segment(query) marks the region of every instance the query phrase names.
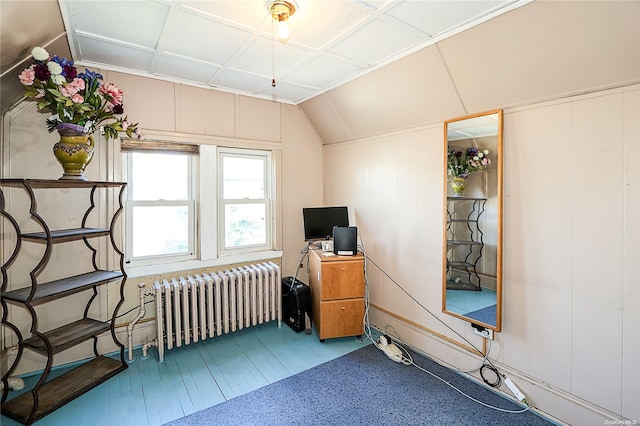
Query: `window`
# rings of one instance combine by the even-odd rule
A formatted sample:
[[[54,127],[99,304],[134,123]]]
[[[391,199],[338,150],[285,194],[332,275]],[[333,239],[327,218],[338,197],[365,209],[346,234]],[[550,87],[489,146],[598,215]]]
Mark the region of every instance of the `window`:
[[[194,259],[196,255],[195,223],[196,219],[194,188],[194,157],[183,153],[134,152],[127,153],[127,174],[128,178],[126,210],[126,248],[127,262],[140,261],[147,264]]]
[[[125,207],[125,253],[129,267],[147,266],[192,261],[188,266],[198,268],[204,263],[213,264],[223,257],[229,259],[234,255],[245,256],[273,249],[272,230],[274,182],[271,151],[244,149],[221,148],[210,145],[203,145],[191,152],[172,151],[164,153],[140,150],[139,146],[129,147],[123,144],[123,159],[128,183]],[[238,258],[231,261],[242,261]]]
[[[245,150],[219,149],[218,162],[220,188],[219,207],[220,251],[224,253],[232,251],[260,248],[271,249],[270,223],[271,219],[270,187],[269,183],[271,157],[269,152]]]

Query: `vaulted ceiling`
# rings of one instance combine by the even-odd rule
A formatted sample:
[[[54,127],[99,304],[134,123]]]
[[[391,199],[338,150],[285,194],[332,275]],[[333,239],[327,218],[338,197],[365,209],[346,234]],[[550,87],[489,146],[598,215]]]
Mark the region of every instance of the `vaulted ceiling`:
[[[297,12],[287,21],[291,31],[289,39],[283,42],[274,33],[273,20],[269,11],[270,1],[135,0],[123,1],[101,0],[60,0],[59,3],[73,58],[78,64],[218,89],[288,103],[297,104],[435,42],[529,2],[529,0],[457,1],[441,1],[297,0]],[[275,77],[276,87],[271,86]]]
[[[437,122],[463,115],[640,82],[639,1],[592,1],[558,2],[520,0],[516,1],[340,1],[298,0],[299,9],[289,21],[291,36],[288,42],[273,41],[267,0],[228,1],[162,0],[0,0],[0,34],[1,104],[3,114],[23,97],[16,76],[31,62],[30,49],[35,46],[46,46],[51,53],[73,58],[78,65],[160,79],[298,105],[325,145]],[[277,86],[271,88],[274,63]]]

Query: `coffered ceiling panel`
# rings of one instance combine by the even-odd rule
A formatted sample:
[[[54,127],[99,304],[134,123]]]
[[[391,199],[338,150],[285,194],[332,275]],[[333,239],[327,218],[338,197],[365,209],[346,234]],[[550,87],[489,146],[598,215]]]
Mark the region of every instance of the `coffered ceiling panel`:
[[[392,62],[459,31],[523,5],[531,0],[462,1],[427,1],[405,0],[371,1],[359,0],[296,0],[297,11],[287,22],[292,34],[288,40],[280,40],[275,34],[268,1],[260,0],[231,1],[201,0],[59,0],[73,58],[78,65],[134,74],[288,103],[297,104],[341,85],[385,64]],[[274,88],[271,83],[274,77],[277,83]]]
[[[503,2],[499,1],[462,1],[407,1],[389,10],[388,15],[403,23],[414,27],[421,32],[433,37],[454,29],[465,23],[472,23],[482,17],[489,10],[503,6]]]
[[[73,32],[80,34],[94,35],[100,39],[109,39],[152,49],[156,48],[159,39],[162,34],[170,7],[165,4],[153,2],[123,1],[113,1],[106,7],[106,3],[95,1],[71,1],[66,3],[69,7],[69,12],[73,14],[72,18],[74,27]],[[63,14],[66,8],[62,8]]]
[[[418,36],[399,30],[394,26],[380,20],[374,20],[357,30],[352,32],[349,37],[345,38],[332,47],[329,51],[358,62],[364,64],[368,67],[379,63],[399,52],[416,45],[426,37],[426,35]]]
[[[80,36],[78,39],[82,48],[82,55],[85,61],[76,61],[76,65],[87,64],[107,64],[109,66],[99,67],[105,69],[132,71],[136,73],[144,72],[151,68],[154,55],[152,49],[143,49],[136,47],[118,44],[106,39],[97,39],[90,37]],[[72,54],[74,58],[77,56]]]
[[[197,81],[209,81],[211,78],[220,68],[212,64],[202,61],[197,61],[179,56],[166,54],[159,58],[156,68],[157,75],[170,76],[184,80]]]
[[[360,66],[346,62],[340,59],[330,55],[318,55],[307,62],[298,65],[297,68],[289,73],[289,78],[309,87],[316,87],[320,88],[329,86],[342,76],[355,74],[362,69]]]

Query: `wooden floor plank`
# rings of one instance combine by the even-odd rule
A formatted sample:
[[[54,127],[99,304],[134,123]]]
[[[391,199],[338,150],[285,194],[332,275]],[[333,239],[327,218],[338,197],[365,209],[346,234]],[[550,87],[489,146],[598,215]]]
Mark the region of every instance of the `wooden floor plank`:
[[[140,348],[136,349],[134,362],[129,364],[129,368],[40,420],[38,426],[57,426],[63,424],[98,426],[126,425],[131,424],[157,426],[256,389],[362,347],[361,343],[352,338],[330,339],[320,343],[315,332],[309,336],[303,332],[297,333],[284,324],[280,329],[274,321],[180,348],[165,352],[165,363],[159,363],[157,349],[151,347],[148,359],[141,359]],[[3,426],[12,426],[20,424],[2,415],[0,422]],[[70,366],[56,369],[51,373],[51,377],[60,375],[69,370]],[[32,386],[39,377],[35,376],[26,379],[27,386]],[[21,392],[11,392],[11,399]]]
[[[287,368],[293,375],[323,363],[363,346],[365,345],[354,337],[348,337],[336,339],[327,339],[321,343],[314,328],[311,335],[307,335],[303,332],[296,333],[289,327],[267,328],[257,336],[262,342]]]
[[[113,378],[113,380],[105,383],[109,388],[109,409],[108,413],[111,423],[115,425],[133,424],[140,425],[148,425],[146,409],[143,404],[137,402],[144,399],[140,379],[139,364],[131,363],[126,371]]]
[[[206,342],[200,342],[203,347],[201,351],[203,358],[211,370],[222,393],[226,400],[254,390],[269,383],[262,375],[260,371],[253,365],[232,336],[235,337],[236,333],[229,335],[225,335]],[[244,334],[245,330],[237,332]]]
[[[246,333],[240,335],[235,339],[242,350],[269,383],[273,383],[277,381],[292,375],[285,365],[270,351],[266,347],[257,336],[257,333]]]
[[[183,416],[187,413],[194,412],[194,407],[186,389],[178,368],[178,364],[180,361],[181,350],[178,348],[165,354],[164,362],[159,364],[159,368],[161,376],[161,385],[162,391],[167,397],[163,398],[171,407],[171,418],[162,418],[163,423]]]
[[[270,353],[272,353],[287,370],[290,376],[306,369],[309,362],[305,358],[305,352],[308,352],[305,348],[306,343],[299,339],[312,337],[308,335],[295,333],[292,329],[288,327],[276,328],[266,327],[258,337]],[[310,354],[312,358],[314,354]]]
[[[135,411],[133,412],[133,416],[136,420],[135,424],[148,425],[146,407],[137,401],[144,400],[143,381],[142,383],[141,374],[139,370],[140,363],[130,363],[128,370],[131,382],[131,389],[132,391],[130,397],[135,405]],[[122,422],[113,424],[124,424]]]
[[[209,407],[225,400],[215,380],[196,345],[192,347],[182,349],[183,353],[180,354],[180,361],[177,365],[186,388],[193,404],[194,412]],[[205,342],[198,342],[200,344]]]
[[[149,350],[149,358],[145,359],[138,358],[135,362],[139,363],[139,369],[143,386],[144,402],[147,413],[147,417],[150,425],[159,425],[183,416],[183,410],[179,400],[174,395],[174,390],[171,382],[175,380],[175,375],[172,369],[167,365],[175,362],[173,357],[167,357],[168,362],[160,363],[158,359],[157,352]]]
[[[138,370],[142,386],[144,399],[143,401],[147,415],[147,419],[150,425],[158,425],[163,423],[162,418],[173,418],[180,415],[178,413],[172,414],[170,405],[165,402],[167,396],[162,389],[160,371],[158,367],[160,363],[154,358],[150,356],[147,360],[138,358],[133,362],[138,364]]]

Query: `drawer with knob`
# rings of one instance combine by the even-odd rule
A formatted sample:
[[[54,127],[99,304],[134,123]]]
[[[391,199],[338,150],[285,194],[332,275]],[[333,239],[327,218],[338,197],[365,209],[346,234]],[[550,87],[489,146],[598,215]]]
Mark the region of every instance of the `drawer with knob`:
[[[309,278],[312,295],[314,324],[320,339],[362,335],[363,329],[365,284],[364,273],[364,256],[360,253],[354,256],[337,256],[319,251],[311,251],[309,260],[310,272]]]

